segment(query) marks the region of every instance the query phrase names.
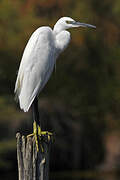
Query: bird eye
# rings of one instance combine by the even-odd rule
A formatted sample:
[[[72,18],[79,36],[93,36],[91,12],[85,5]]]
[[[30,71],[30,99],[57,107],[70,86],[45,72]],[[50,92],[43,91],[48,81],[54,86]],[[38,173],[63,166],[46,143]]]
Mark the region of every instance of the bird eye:
[[[68,20],[66,22],[67,24],[71,24],[73,22]]]

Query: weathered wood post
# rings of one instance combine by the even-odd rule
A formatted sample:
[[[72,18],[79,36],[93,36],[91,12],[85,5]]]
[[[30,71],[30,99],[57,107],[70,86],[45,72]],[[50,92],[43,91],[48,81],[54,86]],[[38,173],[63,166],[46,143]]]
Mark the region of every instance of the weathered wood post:
[[[34,137],[28,137],[26,138],[19,133],[16,134],[17,142],[17,152],[18,168],[19,180],[48,180],[49,178],[49,153],[51,141],[49,143],[46,134],[43,138],[42,136],[41,144],[44,150],[42,153],[41,147],[37,153],[36,145]]]

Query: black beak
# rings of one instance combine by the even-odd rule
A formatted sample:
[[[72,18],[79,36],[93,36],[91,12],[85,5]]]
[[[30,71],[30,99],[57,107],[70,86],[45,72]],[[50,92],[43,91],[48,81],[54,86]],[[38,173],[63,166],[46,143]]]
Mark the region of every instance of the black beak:
[[[96,26],[89,24],[78,22],[74,21],[73,24],[77,26],[75,27],[85,27],[92,28],[96,29]]]

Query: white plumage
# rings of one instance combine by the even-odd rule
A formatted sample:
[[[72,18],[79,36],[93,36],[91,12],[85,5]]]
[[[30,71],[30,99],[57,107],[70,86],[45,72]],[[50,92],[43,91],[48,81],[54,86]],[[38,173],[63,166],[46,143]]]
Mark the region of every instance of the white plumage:
[[[96,27],[88,24],[80,23],[75,21],[71,18],[67,17],[62,17],[64,18],[59,19],[55,25],[53,31],[50,27],[46,27],[48,26],[38,28],[32,35],[29,40],[25,48],[22,59],[20,65],[16,82],[15,87],[15,92],[17,97],[18,97],[20,105],[20,108],[24,110],[25,112],[28,111],[35,98],[40,92],[43,88],[47,82],[54,68],[55,63],[58,56],[62,51],[66,48],[70,41],[70,34],[66,29],[73,27],[77,27],[84,26],[91,27],[95,28]]]
[[[20,104],[20,108],[24,110],[24,111],[28,111],[32,103],[38,92],[42,90],[42,89],[46,83],[53,69],[55,61],[54,54],[55,48],[53,39],[52,30],[48,27],[41,27],[35,31],[28,42],[28,43],[23,54],[22,60],[20,66],[16,83],[15,90],[17,92],[19,99]]]

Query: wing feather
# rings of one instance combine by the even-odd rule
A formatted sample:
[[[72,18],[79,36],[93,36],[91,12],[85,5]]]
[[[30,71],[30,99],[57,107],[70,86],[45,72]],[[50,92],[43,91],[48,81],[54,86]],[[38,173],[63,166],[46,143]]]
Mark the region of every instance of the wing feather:
[[[53,70],[55,62],[54,53],[55,48],[54,43],[54,39],[52,31],[52,29],[48,27],[43,27],[36,30],[31,37],[24,51],[20,66],[18,73],[18,76],[16,82],[15,88],[15,92],[17,95],[19,99],[21,110],[22,108],[25,112],[28,111],[34,99],[42,89],[47,82]]]

